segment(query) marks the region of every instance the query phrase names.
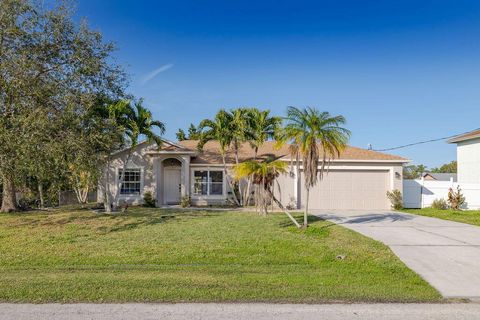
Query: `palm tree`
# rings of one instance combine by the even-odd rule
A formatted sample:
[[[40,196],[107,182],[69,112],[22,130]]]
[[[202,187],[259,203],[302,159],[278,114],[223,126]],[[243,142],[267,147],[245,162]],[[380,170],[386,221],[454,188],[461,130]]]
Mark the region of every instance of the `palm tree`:
[[[258,149],[269,139],[274,138],[274,137],[281,125],[282,121],[281,117],[270,117],[270,110],[266,110],[262,111],[256,108],[249,109],[248,118],[249,125],[248,125],[250,133],[249,135],[249,141],[251,146],[254,150],[254,159],[256,159],[258,154]]]
[[[239,151],[242,144],[247,141],[251,138],[251,133],[249,120],[250,116],[250,108],[237,108],[231,110],[231,122],[230,124],[232,132],[232,139],[231,146],[233,150],[235,158],[235,162],[238,166],[239,162]],[[245,205],[244,184],[240,181],[236,181],[236,186],[238,187],[239,195],[239,202],[241,206]]]
[[[141,100],[134,104],[133,108],[129,101],[122,101],[110,106],[110,113],[118,122],[127,140],[129,147],[126,157],[123,163],[123,169],[119,177],[119,184],[114,197],[114,211],[118,205],[120,191],[124,182],[125,172],[134,150],[137,145],[141,136],[146,137],[147,141],[156,143],[157,147],[160,148],[162,143],[161,136],[165,131],[165,125],[160,121],[153,120],[153,115],[147,108],[143,107]],[[154,132],[157,128],[158,133]]]
[[[233,140],[232,121],[232,114],[222,109],[215,115],[214,120],[206,119],[202,120],[199,125],[199,129],[201,132],[201,136],[198,147],[202,149],[205,143],[211,140],[214,140],[218,142],[220,147],[220,152],[223,164],[223,174],[232,192],[234,201],[238,205],[240,205],[234,190],[234,186],[227,173],[226,158],[226,154]]]
[[[303,170],[304,174],[304,182],[306,190],[306,201],[304,215],[304,227],[308,226],[308,209],[310,188],[316,185],[317,181],[323,179],[326,169],[333,158],[338,157],[347,145],[350,135],[350,131],[342,127],[346,121],[343,116],[332,116],[327,112],[321,112],[314,108],[308,107],[303,109],[299,109],[295,107],[288,107],[286,119],[287,123],[281,136],[281,140],[290,142],[292,146],[291,151],[293,152],[292,157],[297,155],[302,157]]]
[[[298,223],[284,207],[278,199],[274,195],[273,190],[274,182],[279,175],[286,173],[286,163],[282,161],[273,159],[268,159],[261,162],[254,160],[248,160],[239,164],[234,167],[235,177],[236,180],[240,180],[246,178],[250,178],[256,187],[255,193],[256,197],[255,203],[260,212],[264,215],[266,215],[268,211],[269,202],[273,201],[282,209],[295,225],[300,228]]]
[[[246,135],[250,144],[254,151],[254,159],[257,159],[258,153],[259,148],[268,140],[274,137],[278,131],[281,125],[282,119],[279,117],[274,117],[270,116],[270,110],[266,110],[262,111],[256,108],[248,108],[247,119],[248,123],[247,128],[248,132]],[[245,196],[244,194],[245,204],[249,205],[250,200],[250,187],[252,182],[249,178],[245,190]]]
[[[110,102],[105,105],[99,103],[93,111],[97,115],[102,118],[108,120],[110,127],[112,127],[115,132],[115,136],[119,136],[119,143],[123,146],[125,138],[125,133],[129,116],[133,113],[130,105],[130,101],[126,100],[121,100],[116,102]],[[107,152],[106,163],[105,181],[104,202],[105,211],[109,213],[112,209],[111,206],[112,204],[110,198],[110,171],[111,153],[115,150],[110,150]]]

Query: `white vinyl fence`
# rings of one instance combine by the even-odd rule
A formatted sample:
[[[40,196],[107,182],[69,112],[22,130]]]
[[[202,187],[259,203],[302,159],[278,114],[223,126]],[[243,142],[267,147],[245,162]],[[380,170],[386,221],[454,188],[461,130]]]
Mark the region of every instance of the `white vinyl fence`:
[[[419,180],[403,180],[403,196],[405,208],[423,208],[430,207],[432,203],[435,199],[447,199],[448,192],[450,188],[456,189],[459,184],[462,194],[466,197],[465,209],[480,209],[480,184],[460,184],[450,181],[440,181],[417,179]]]

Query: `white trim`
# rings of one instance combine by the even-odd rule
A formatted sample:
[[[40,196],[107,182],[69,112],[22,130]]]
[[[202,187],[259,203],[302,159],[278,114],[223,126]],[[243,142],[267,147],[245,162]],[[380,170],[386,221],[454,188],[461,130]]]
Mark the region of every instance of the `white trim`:
[[[123,166],[121,167],[114,167],[115,169],[115,192],[118,192],[119,199],[130,201],[128,200],[135,200],[142,199],[144,194],[144,173],[145,169],[143,167],[133,164],[126,167],[125,170],[134,169],[139,169],[140,171],[140,190],[139,194],[121,194],[121,192],[119,182],[119,170],[124,170]]]
[[[205,166],[201,168],[191,168],[190,171],[191,180],[190,187],[190,192],[191,198],[197,200],[220,199],[226,199],[226,178],[225,174],[229,174],[218,168],[213,168],[205,167]],[[208,171],[207,178],[207,195],[199,194],[194,194],[195,177],[194,175],[195,171]],[[210,195],[210,184],[209,186],[210,171],[222,172],[222,194]]]
[[[125,151],[134,148],[132,147],[137,147],[148,142],[154,143],[154,141],[150,141],[146,139],[139,142],[134,146],[129,146],[122,149],[114,152],[110,154],[111,156],[119,154]],[[182,146],[172,141],[162,138],[159,139],[163,142],[161,143],[166,143],[179,148],[185,148]]]
[[[167,155],[171,154],[175,155],[180,154],[191,155],[195,155],[198,153],[195,151],[183,150],[185,151],[179,150],[170,151],[166,150],[163,150],[159,151],[149,151],[144,154],[149,156],[162,155]]]
[[[331,167],[327,169],[325,169],[325,172],[334,171],[339,171],[352,170],[359,171],[363,170],[382,171],[388,171],[393,170],[393,167],[387,166],[334,166],[336,167]],[[303,170],[303,166],[299,166],[299,170]]]
[[[337,162],[335,163],[343,162],[347,162],[362,163],[407,163],[413,161],[409,159],[399,160],[401,159],[395,160],[370,160],[356,159],[358,160],[352,159],[334,159],[329,162]],[[278,160],[286,161],[290,162],[291,161],[290,158],[282,158]]]

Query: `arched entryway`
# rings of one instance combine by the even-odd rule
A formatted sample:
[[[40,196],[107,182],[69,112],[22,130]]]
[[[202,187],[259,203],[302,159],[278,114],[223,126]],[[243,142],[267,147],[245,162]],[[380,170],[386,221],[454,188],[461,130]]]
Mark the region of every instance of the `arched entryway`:
[[[181,180],[182,174],[182,162],[175,158],[168,158],[162,161],[163,173],[163,203],[167,205],[179,204],[181,200],[182,190],[182,184]]]

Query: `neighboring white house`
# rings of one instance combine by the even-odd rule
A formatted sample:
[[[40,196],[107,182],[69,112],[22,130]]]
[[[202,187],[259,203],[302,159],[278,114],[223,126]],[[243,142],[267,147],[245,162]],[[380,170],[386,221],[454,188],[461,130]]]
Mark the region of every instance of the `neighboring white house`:
[[[462,193],[465,197],[464,209],[480,209],[480,130],[476,130],[466,134],[460,135],[449,140],[447,142],[457,144],[457,173],[455,182],[455,175],[449,174],[423,174],[422,179],[414,180],[405,180],[403,187],[404,203],[406,208],[423,208],[431,206],[434,200],[439,199],[446,199],[450,189],[460,188]]]
[[[134,149],[125,174],[125,180],[120,191],[120,202],[139,204],[143,201],[144,194],[148,191],[152,193],[158,206],[178,204],[183,196],[190,196],[193,205],[209,205],[224,204],[231,201],[232,194],[223,171],[223,164],[218,142],[214,141],[207,142],[201,151],[197,150],[198,141],[187,140],[179,142],[164,141],[162,148],[158,149],[155,144],[141,143]],[[309,207],[313,209],[390,209],[390,204],[386,196],[387,191],[395,189],[403,190],[402,167],[408,160],[401,157],[348,146],[339,158],[332,161],[328,173],[310,192],[310,200]],[[298,167],[294,164],[291,168],[291,172],[280,177],[274,191],[283,204],[300,208],[305,206],[305,191],[302,175],[301,162]],[[128,153],[132,150],[127,149],[113,155],[113,160],[109,169],[109,186],[112,197],[119,185],[119,176]],[[271,156],[290,162],[288,144],[277,150],[274,142],[269,141],[259,148],[257,158],[262,159]],[[239,162],[254,158],[254,151],[248,143],[244,143],[239,150]],[[229,176],[235,162],[234,151],[228,150],[226,157]],[[99,187],[98,201],[103,201],[106,173]]]
[[[458,180],[459,184],[468,183],[480,184],[480,129],[461,135],[449,140],[448,142],[457,144],[457,164]]]

